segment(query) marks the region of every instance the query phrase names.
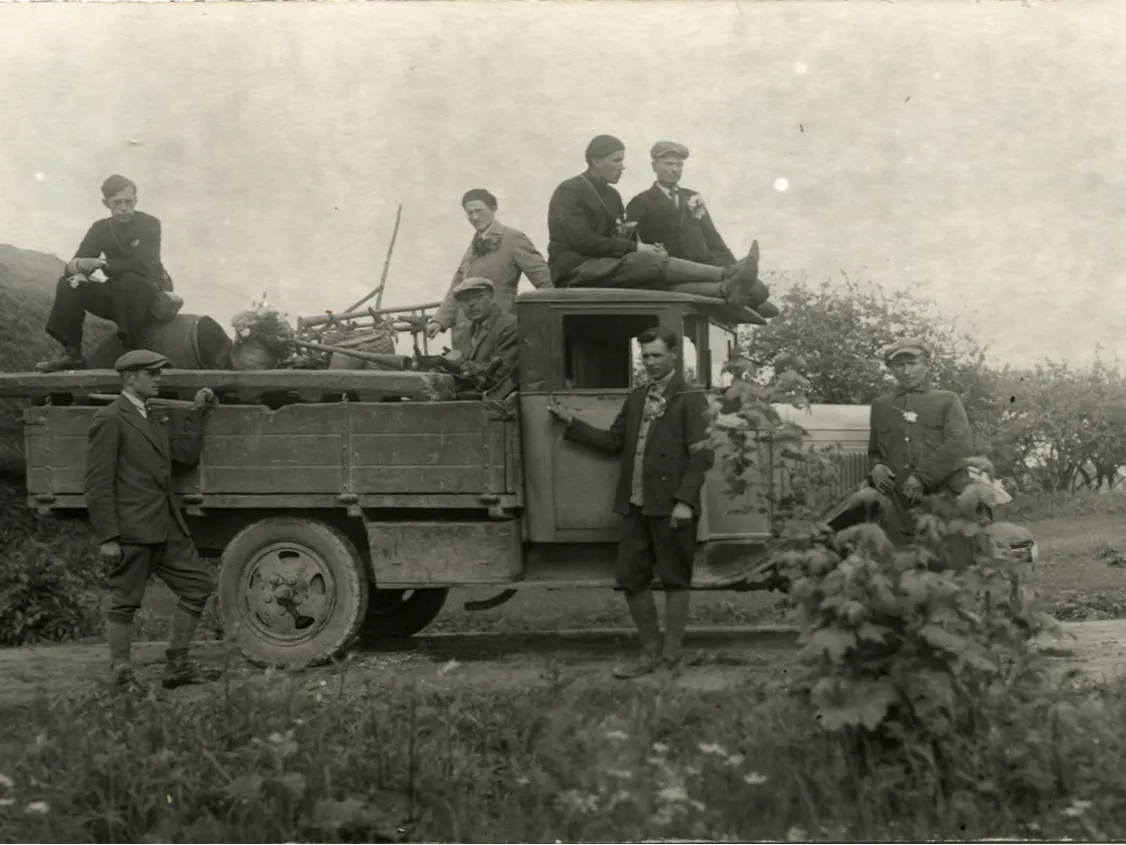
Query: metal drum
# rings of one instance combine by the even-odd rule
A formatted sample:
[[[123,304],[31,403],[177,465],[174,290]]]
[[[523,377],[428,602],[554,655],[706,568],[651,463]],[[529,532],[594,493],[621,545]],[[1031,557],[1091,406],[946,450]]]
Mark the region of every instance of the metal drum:
[[[229,369],[232,342],[222,327],[212,318],[200,315],[179,314],[168,322],[152,322],[141,339],[141,347],[160,353],[167,357],[172,368],[190,370],[213,369]],[[111,335],[87,358],[87,365],[93,369],[110,369],[125,349],[116,335]]]

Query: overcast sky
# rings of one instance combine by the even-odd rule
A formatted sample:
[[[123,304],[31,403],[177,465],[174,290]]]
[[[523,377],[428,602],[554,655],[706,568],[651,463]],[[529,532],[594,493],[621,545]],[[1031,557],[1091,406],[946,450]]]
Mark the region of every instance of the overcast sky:
[[[405,208],[384,305],[433,300],[443,293],[471,234],[458,203],[466,188],[487,186],[500,200],[499,220],[524,230],[546,254],[546,204],[555,184],[583,169],[582,150],[592,134],[611,132],[627,143],[627,170],[619,187],[626,200],[652,182],[647,150],[658,138],[679,141],[691,149],[683,184],[703,192],[723,235],[739,254],[758,238],[765,270],[873,280],[888,288],[911,287],[960,318],[1005,361],[1022,364],[1045,355],[1084,363],[1097,345],[1126,358],[1126,150],[1126,1],[987,2],[651,2],[30,4],[0,6],[0,241],[70,257],[91,220],[104,215],[97,185],[117,171],[140,183],[140,207],[163,220],[165,261],[191,311],[226,321],[264,291],[292,316],[346,307],[377,282],[398,202]]]

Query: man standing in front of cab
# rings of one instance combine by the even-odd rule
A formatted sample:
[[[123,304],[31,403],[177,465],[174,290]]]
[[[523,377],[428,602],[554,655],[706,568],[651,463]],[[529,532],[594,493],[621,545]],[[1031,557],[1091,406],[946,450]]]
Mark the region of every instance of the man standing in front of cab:
[[[649,328],[637,338],[649,383],[632,391],[609,430],[594,428],[557,403],[550,406],[551,413],[566,424],[565,439],[622,459],[614,510],[623,517],[615,570],[616,583],[625,592],[630,613],[639,632],[642,649],[639,661],[614,669],[616,678],[635,678],[653,671],[661,664],[661,635],[657,607],[651,588],[655,572],[660,579],[666,594],[664,660],[671,669],[679,664],[687,622],[702,486],[714,459],[709,432],[709,407],[703,388],[687,383],[676,371],[679,338],[673,331]]]
[[[527,235],[496,220],[497,200],[487,189],[472,189],[463,196],[462,205],[475,234],[455,273],[449,289],[442,303],[428,322],[426,329],[427,336],[432,339],[443,331],[465,323],[467,318],[458,306],[454,292],[465,279],[476,277],[488,278],[494,285],[494,301],[502,311],[510,312],[516,298],[519,281],[522,274],[537,288],[551,288],[552,282],[547,263]]]
[[[113,678],[118,690],[139,692],[140,688],[129,661],[133,618],[141,604],[149,576],[158,575],[178,597],[161,685],[167,689],[214,680],[219,672],[202,669],[188,660],[188,651],[214,583],[210,569],[202,562],[172,492],[172,463],[193,466],[200,458],[204,417],[216,399],[210,388],[199,390],[179,432],[174,436],[167,431],[167,424],[148,403],[159,394],[162,371],[169,363],[163,355],[144,349],[127,352],[114,364],[122,379],[122,392],[114,402],[98,411],[90,428],[84,493],[103,562],[109,567],[110,604],[106,628]]]
[[[892,508],[883,515],[882,525],[889,539],[898,547],[908,544],[915,533],[909,509],[920,502],[924,496],[945,491],[957,492],[969,478],[960,462],[972,455],[972,437],[968,419],[959,396],[951,391],[932,389],[928,383],[933,350],[929,342],[917,337],[907,337],[894,342],[884,353],[884,360],[898,383],[897,390],[879,397],[872,404],[870,414],[869,478],[872,485],[891,499]]]
[[[624,171],[625,144],[613,136],[601,135],[591,140],[585,153],[588,170],[561,183],[552,195],[548,212],[549,241],[548,258],[554,284],[558,287],[593,287],[662,289],[724,299],[732,306],[739,308],[767,300],[768,292],[758,279],[758,246],[756,241],[744,262],[726,267],[713,266],[670,256],[662,246],[637,240],[632,231],[634,225],[627,221],[621,196],[614,187]]]
[[[161,223],[156,217],[137,210],[137,186],[124,176],[112,175],[101,186],[104,204],[112,216],[97,221],[90,227],[64,274],[57,282],[55,298],[46,326],[47,333],[64,347],[60,358],[36,364],[36,369],[44,373],[86,368],[81,348],[86,312],[116,322],[118,336],[126,350],[136,349],[151,318],[163,321],[173,319],[182,305],[182,298],[172,293],[172,282],[161,261]],[[99,272],[105,276],[103,282],[96,279]]]

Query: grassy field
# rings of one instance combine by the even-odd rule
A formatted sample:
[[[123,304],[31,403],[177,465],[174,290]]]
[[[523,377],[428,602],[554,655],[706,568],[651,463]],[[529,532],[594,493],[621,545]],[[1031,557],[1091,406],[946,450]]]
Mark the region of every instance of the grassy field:
[[[1126,759],[1126,687],[1121,683],[1060,682],[1059,689],[1033,701],[982,700],[973,718],[989,728],[968,738],[951,737],[940,753],[927,747],[871,751],[862,766],[853,749],[820,730],[793,685],[794,657],[776,650],[688,670],[689,682],[661,676],[636,684],[607,682],[606,662],[583,668],[557,653],[508,664],[493,654],[453,657],[377,651],[317,672],[229,671],[223,683],[130,702],[105,697],[91,681],[104,659],[95,625],[85,645],[13,650],[2,671],[21,697],[0,695],[0,842],[217,841],[586,841],[662,839],[905,840],[988,837],[1114,839],[1126,836],[1126,805],[1116,762]],[[1029,524],[1043,548],[1034,583],[1061,619],[1126,617],[1126,530],[1120,518],[1126,496],[1109,494],[1017,500],[1002,517]],[[455,591],[432,631],[524,632],[629,625],[621,598],[607,590],[523,594],[492,612],[467,613],[459,606],[468,593]],[[7,536],[37,538],[81,567],[94,565],[84,528],[43,523],[22,509],[20,489],[0,488]],[[776,595],[718,593],[696,597],[697,625],[735,625],[786,621],[787,601]],[[141,636],[162,640],[171,599],[164,587],[153,585],[139,623]],[[155,678],[161,656],[156,645],[140,647],[144,674]]]

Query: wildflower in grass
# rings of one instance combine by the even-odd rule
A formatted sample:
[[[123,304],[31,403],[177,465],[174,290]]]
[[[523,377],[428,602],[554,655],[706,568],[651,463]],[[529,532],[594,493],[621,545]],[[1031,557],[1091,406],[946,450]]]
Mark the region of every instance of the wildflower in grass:
[[[728,757],[726,761],[727,765],[734,768],[740,766],[745,760],[744,755],[739,754],[735,754]]]
[[[722,746],[716,743],[699,743],[698,747],[700,751],[706,754],[712,754],[726,757],[729,753]]]
[[[439,668],[438,675],[444,675],[456,669],[461,665],[459,661],[455,659],[450,659]]]
[[[0,773],[0,788],[7,789],[13,789],[15,785],[14,781],[9,777]]]
[[[653,751],[657,752],[659,754],[663,754],[669,752],[669,747],[667,744],[659,742],[654,742],[652,746]]]
[[[50,809],[49,804],[45,801],[39,800],[37,801],[33,801],[26,805],[25,812],[29,814],[40,815],[44,815],[48,813]]]
[[[629,739],[628,735],[623,731],[614,729],[616,730],[610,730],[605,733],[606,738],[618,741],[624,741]]]
[[[1088,810],[1092,807],[1092,802],[1085,800],[1078,799],[1073,801],[1071,805],[1066,808],[1062,811],[1064,815],[1075,818],[1082,816]]]
[[[610,769],[606,771],[608,776],[620,779],[628,780],[633,778],[633,772],[627,770],[617,769]]]
[[[764,784],[769,780],[766,776],[756,772],[750,772],[745,774],[743,779],[747,784],[755,786]]]
[[[664,801],[671,803],[684,802],[688,802],[688,795],[686,790],[683,785],[677,784],[673,784],[663,788],[658,792],[658,796]]]

